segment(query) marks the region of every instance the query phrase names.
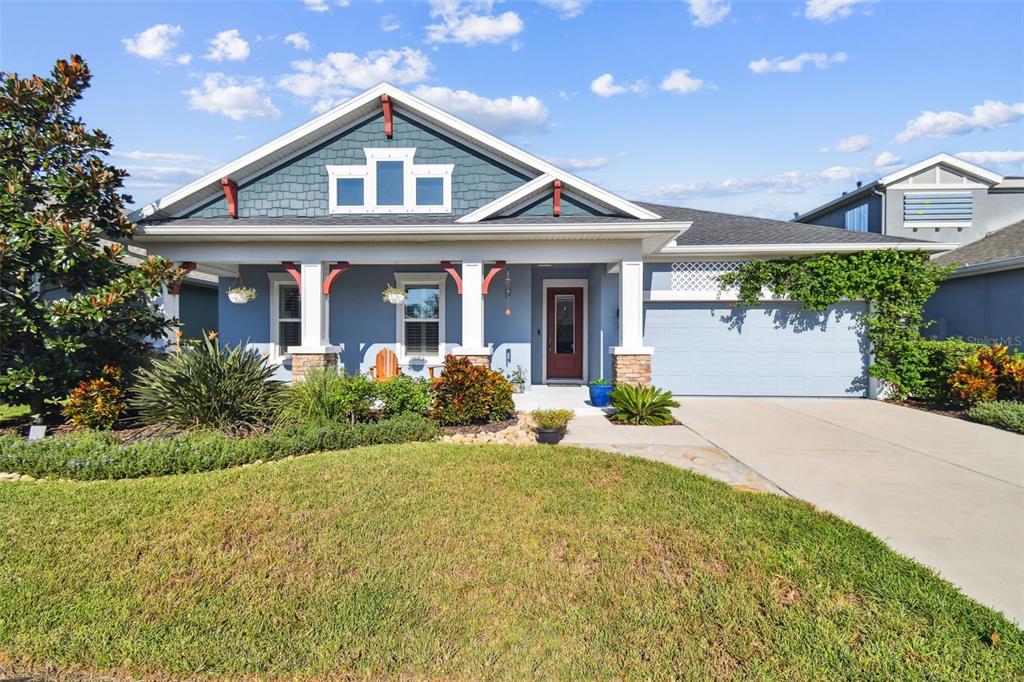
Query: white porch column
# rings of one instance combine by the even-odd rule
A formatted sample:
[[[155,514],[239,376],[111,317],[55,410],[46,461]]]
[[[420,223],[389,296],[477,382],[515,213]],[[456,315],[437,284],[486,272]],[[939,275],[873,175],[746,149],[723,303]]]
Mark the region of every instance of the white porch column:
[[[610,349],[612,356],[613,379],[616,383],[649,385],[651,381],[651,356],[654,348],[644,346],[643,331],[643,260],[629,261],[620,261],[619,272],[619,304],[620,332],[619,345]]]
[[[169,320],[180,316],[180,293],[172,293],[171,287],[163,286],[159,300],[164,318]],[[163,342],[163,347],[176,345],[176,334],[179,330],[179,326],[175,325],[167,329],[167,335]]]
[[[301,346],[304,352],[324,352],[320,350],[326,345],[326,311],[325,298],[322,293],[322,286],[325,267],[323,262],[303,262],[300,267],[301,281]]]
[[[458,355],[473,356],[480,358],[487,358],[488,365],[492,349],[487,347],[484,342],[484,304],[482,291],[484,264],[480,261],[463,261],[462,266],[462,343],[453,353]]]

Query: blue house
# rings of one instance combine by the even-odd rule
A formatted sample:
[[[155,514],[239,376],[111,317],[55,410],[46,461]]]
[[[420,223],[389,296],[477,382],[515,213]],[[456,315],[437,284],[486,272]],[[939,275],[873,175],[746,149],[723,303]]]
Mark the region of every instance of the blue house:
[[[660,385],[680,394],[863,396],[868,392],[866,369],[870,351],[862,327],[863,302],[847,302],[820,316],[781,300],[746,309],[734,308],[735,292],[719,292],[716,277],[750,259],[884,248],[929,250],[935,246],[910,239],[629,201],[563,170],[390,85],[384,83],[138,211],[139,241],[151,252],[219,278],[218,327],[221,340],[254,346],[279,365],[281,376],[298,379],[312,366],[339,366],[351,373],[368,371],[381,348],[394,350],[405,374],[425,374],[453,353],[508,373],[521,369],[529,384],[580,383],[596,378]],[[228,302],[229,289],[254,288],[256,299],[240,304]],[[386,287],[402,289],[398,304],[383,300]],[[175,317],[182,303],[168,294],[164,308]]]

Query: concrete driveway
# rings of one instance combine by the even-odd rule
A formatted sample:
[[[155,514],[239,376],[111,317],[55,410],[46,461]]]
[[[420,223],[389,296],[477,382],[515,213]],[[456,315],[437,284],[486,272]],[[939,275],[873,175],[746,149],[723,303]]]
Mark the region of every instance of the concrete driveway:
[[[1019,623],[1024,623],[1024,437],[961,420],[871,400],[837,399],[682,398],[676,415],[690,430],[773,483],[783,491],[843,517],[873,532],[895,549],[932,568],[975,599],[998,610]]]

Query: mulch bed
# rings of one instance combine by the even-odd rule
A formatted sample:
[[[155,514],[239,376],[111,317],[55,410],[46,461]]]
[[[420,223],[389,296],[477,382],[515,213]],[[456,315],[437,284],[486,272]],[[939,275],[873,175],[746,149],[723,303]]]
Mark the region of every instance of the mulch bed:
[[[182,432],[181,429],[167,425],[138,426],[128,421],[121,421],[109,433],[123,443],[128,444],[143,440],[162,439],[171,437]],[[15,423],[9,423],[0,429],[0,435],[14,435],[24,438],[28,437],[29,429],[32,424],[32,419],[28,417]],[[47,425],[46,437],[68,435],[82,431],[66,423]]]
[[[469,435],[483,433],[494,433],[505,429],[518,423],[517,418],[512,418],[507,420],[478,425],[452,426],[443,427],[442,431],[444,435],[458,435],[456,434]]]
[[[911,399],[906,399],[902,400],[889,400],[890,403],[923,411],[930,412],[950,417],[971,421],[967,416],[967,411],[954,405],[933,403]]]

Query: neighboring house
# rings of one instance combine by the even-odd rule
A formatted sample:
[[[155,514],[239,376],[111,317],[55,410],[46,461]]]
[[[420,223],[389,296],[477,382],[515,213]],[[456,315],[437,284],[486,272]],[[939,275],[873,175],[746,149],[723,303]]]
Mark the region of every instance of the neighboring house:
[[[405,372],[421,376],[452,353],[509,373],[520,366],[532,385],[602,378],[661,385],[681,394],[866,396],[869,349],[861,323],[863,303],[845,302],[823,317],[783,301],[734,310],[735,293],[719,293],[715,276],[753,258],[884,248],[938,250],[947,247],[906,239],[628,201],[478,129],[390,85],[382,84],[208,175],[139,210],[137,240],[152,252],[220,278],[218,330],[223,341],[255,346],[280,365],[280,376],[299,378],[312,366],[341,366],[349,372],[367,371],[381,348],[394,349]],[[243,305],[227,302],[227,289],[242,285],[256,289],[257,299]],[[382,301],[382,290],[389,285],[404,289],[408,299],[400,306]]]
[[[925,306],[926,317],[936,322],[924,332],[937,338],[960,337],[969,341],[990,344],[999,342],[1024,352],[1024,219],[1014,224],[996,231],[977,241],[936,257],[935,261],[942,265],[957,264],[958,268]]]
[[[957,337],[984,342],[1002,342],[1021,349],[1024,332],[1024,272],[1020,261],[1024,254],[1024,178],[1000,175],[947,154],[939,154],[851,191],[834,200],[794,218],[794,222],[824,225],[855,231],[963,245],[934,258],[938,264],[961,264],[929,302],[925,311],[927,319],[935,322],[924,333],[937,338]]]

